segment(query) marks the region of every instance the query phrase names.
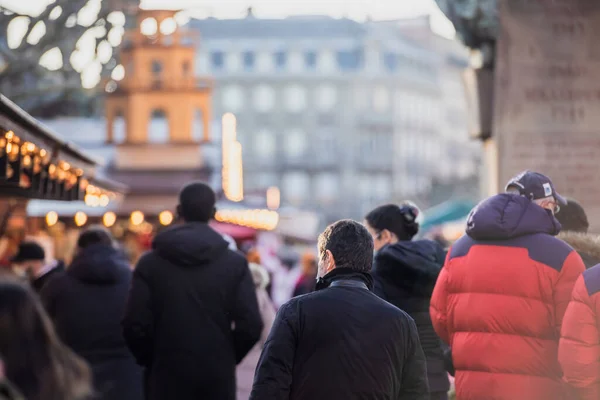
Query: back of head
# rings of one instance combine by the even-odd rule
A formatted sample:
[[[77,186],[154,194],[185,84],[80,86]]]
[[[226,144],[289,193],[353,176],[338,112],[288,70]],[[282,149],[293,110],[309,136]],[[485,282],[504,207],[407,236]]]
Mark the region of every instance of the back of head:
[[[324,260],[327,250],[330,251],[335,261],[336,268],[349,268],[358,272],[368,272],[372,269],[374,244],[371,236],[367,229],[361,224],[352,220],[340,220],[328,226],[319,237],[318,242],[319,259]]]
[[[416,220],[420,213],[417,208],[410,204],[406,203],[400,206],[393,204],[384,205],[376,208],[367,214],[365,219],[370,227],[379,232],[386,230],[396,235],[399,241],[409,241],[419,232],[419,225]]]
[[[86,398],[91,392],[89,369],[85,363],[60,342],[49,319],[37,297],[29,288],[14,280],[2,279],[0,283],[0,353],[3,359],[7,377],[28,399],[36,400],[49,399],[69,399]]]
[[[216,197],[215,193],[210,186],[202,182],[194,182],[185,186],[180,192],[179,199],[178,211],[181,217],[187,222],[195,222],[208,223],[214,216],[216,211],[215,207],[216,201]]]
[[[113,246],[113,238],[111,234],[107,229],[102,226],[97,225],[89,228],[83,231],[78,238],[77,245],[79,249],[84,249],[91,246],[96,245]]]
[[[562,226],[562,231],[567,231],[583,233],[587,233],[589,228],[589,224],[587,216],[582,206],[578,202],[573,199],[567,198],[567,205],[561,206],[559,211],[555,216]]]

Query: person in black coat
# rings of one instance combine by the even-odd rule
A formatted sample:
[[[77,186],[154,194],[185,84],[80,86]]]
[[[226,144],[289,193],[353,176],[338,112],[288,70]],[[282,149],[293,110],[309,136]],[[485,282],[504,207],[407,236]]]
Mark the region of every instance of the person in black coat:
[[[428,240],[411,241],[418,232],[419,226],[417,219],[419,213],[417,208],[409,204],[399,206],[391,204],[379,207],[369,213],[365,218],[365,223],[374,240],[376,252],[372,274],[375,282],[375,292],[378,296],[405,311],[416,321],[422,347],[426,356],[429,385],[432,400],[440,400],[447,399],[447,393],[450,387],[447,371],[449,350],[434,331],[429,311],[430,301],[435,284],[444,262],[445,256],[444,249],[436,242]]]
[[[294,298],[280,308],[260,358],[250,400],[372,399],[391,400],[429,400],[425,360],[414,321],[404,312],[377,297],[372,291],[371,271],[373,252],[373,240],[364,226],[352,220],[343,220],[330,225],[319,237],[319,278],[315,292]]]
[[[77,243],[77,253],[68,269],[46,284],[41,293],[42,302],[53,320],[59,337],[71,348],[88,362],[92,369],[97,400],[141,400],[143,396],[143,373],[128,349],[121,330],[120,323],[124,310],[132,275],[130,267],[123,253],[114,246],[112,235],[102,227],[91,227],[81,234]]]
[[[178,212],[185,222],[159,233],[153,241],[152,250],[140,259],[136,268],[123,323],[124,334],[129,346],[139,363],[147,368],[147,398],[151,400],[175,399],[180,400],[234,400],[236,394],[235,367],[261,338],[262,322],[252,277],[246,259],[239,253],[228,248],[228,242],[207,224],[215,213],[215,195],[211,188],[202,183],[191,183],[181,191]]]

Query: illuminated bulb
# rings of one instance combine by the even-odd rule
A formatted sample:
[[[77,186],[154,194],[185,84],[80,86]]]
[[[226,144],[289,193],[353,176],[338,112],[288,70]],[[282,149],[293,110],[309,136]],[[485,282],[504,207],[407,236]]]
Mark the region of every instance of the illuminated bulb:
[[[103,215],[103,222],[104,226],[108,227],[112,227],[116,222],[116,220],[117,218],[115,213],[113,212],[108,212]]]
[[[46,222],[49,227],[54,226],[58,221],[59,216],[58,215],[55,211],[52,211],[48,212],[45,218]]]
[[[100,206],[105,207],[109,205],[110,200],[108,196],[109,195],[103,194],[99,197],[99,204]]]
[[[144,214],[140,211],[135,211],[131,213],[130,220],[133,225],[137,226],[141,225],[144,221]]]
[[[45,149],[41,149],[40,151],[40,155],[43,159],[47,154],[47,151]]]
[[[79,227],[84,226],[87,221],[87,216],[84,212],[80,211],[79,211],[75,214],[74,218],[75,224]]]
[[[26,147],[28,152],[34,152],[36,148],[35,144],[30,142],[28,142]]]
[[[5,135],[6,139],[11,140],[14,138],[14,132],[12,131],[8,131]]]
[[[30,156],[28,155],[23,158],[23,165],[27,167],[29,167],[30,166],[32,161]]]
[[[166,211],[162,211],[159,215],[159,220],[160,224],[166,226],[171,224],[172,223],[174,218],[172,213],[170,211],[164,210]]]

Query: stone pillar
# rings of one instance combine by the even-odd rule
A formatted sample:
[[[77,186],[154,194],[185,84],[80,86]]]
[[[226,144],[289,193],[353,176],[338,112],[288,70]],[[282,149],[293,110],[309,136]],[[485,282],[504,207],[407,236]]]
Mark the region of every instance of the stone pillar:
[[[600,102],[600,49],[597,44],[600,34],[600,2],[593,0],[567,0],[543,1],[506,0],[498,2],[501,25],[497,49],[495,86],[494,135],[498,144],[498,190],[515,174],[526,169],[535,170],[548,175],[553,181],[557,191],[582,203],[588,215],[593,231],[600,232],[600,179],[597,162],[600,158],[600,114],[598,110]]]

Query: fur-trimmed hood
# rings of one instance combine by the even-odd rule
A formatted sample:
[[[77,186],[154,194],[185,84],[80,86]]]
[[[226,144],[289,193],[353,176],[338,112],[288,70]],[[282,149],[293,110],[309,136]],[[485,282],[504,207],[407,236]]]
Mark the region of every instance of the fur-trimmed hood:
[[[595,265],[600,263],[600,236],[586,233],[582,233],[566,231],[559,234],[558,238],[569,244],[572,248],[580,254],[587,268],[590,268]]]

